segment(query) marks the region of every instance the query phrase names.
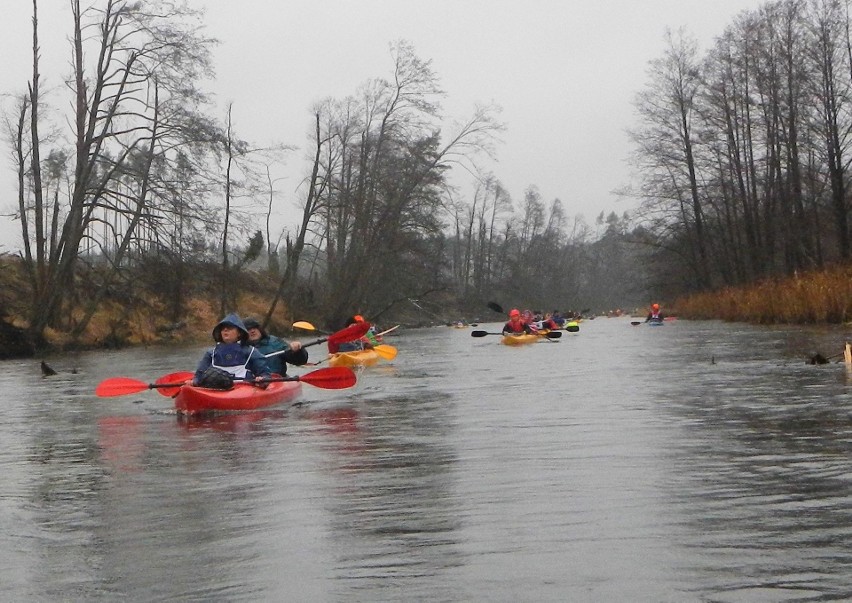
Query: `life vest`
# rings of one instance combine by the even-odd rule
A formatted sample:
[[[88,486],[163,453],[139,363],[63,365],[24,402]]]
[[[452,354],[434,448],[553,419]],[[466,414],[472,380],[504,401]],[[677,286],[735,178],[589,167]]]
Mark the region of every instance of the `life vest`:
[[[223,344],[225,343],[217,343],[213,350],[211,365],[232,374],[236,378],[246,378],[248,371],[247,366],[255,348],[251,346],[244,346],[239,343]]]

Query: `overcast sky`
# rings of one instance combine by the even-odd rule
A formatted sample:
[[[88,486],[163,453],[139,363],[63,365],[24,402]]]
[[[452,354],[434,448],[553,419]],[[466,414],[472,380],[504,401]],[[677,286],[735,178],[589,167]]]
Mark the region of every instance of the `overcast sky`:
[[[410,42],[421,59],[430,61],[447,95],[442,104],[447,118],[468,118],[476,103],[496,103],[504,108],[500,116],[507,128],[497,149],[499,163],[489,165],[518,205],[529,185],[536,185],[545,201],[560,198],[569,216],[583,215],[590,224],[601,211],[629,212],[635,204],[617,199],[612,190],[630,182],[628,129],[634,121],[633,97],[645,85],[648,62],[663,55],[665,29],[686,28],[706,50],[741,11],[758,9],[766,0],[321,0],[190,0],[190,4],[207,8],[207,34],[222,41],[215,53],[216,80],[208,85],[216,94],[220,118],[231,101],[238,136],[260,145],[276,142],[300,148],[288,156],[287,180],[279,184],[279,205],[289,226],[298,216],[296,187],[311,121],[310,108],[318,99],[351,95],[368,79],[391,75],[390,43],[401,38]],[[0,94],[24,91],[31,72],[31,1],[5,0],[0,35]],[[69,70],[69,0],[39,0],[43,88],[59,89]],[[6,218],[16,206],[15,178],[4,140],[0,178],[0,253],[20,247],[20,225]]]

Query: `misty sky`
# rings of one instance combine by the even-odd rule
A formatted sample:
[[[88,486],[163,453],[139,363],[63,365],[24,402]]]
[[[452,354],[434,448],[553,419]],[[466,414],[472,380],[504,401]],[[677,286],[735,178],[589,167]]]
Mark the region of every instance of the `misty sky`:
[[[307,168],[303,158],[311,124],[310,107],[321,98],[352,95],[365,80],[391,75],[390,43],[401,38],[410,42],[421,59],[430,61],[447,95],[442,103],[447,120],[468,118],[476,103],[496,103],[503,108],[500,118],[507,128],[497,149],[498,162],[485,164],[503,184],[518,205],[529,185],[536,185],[546,203],[558,197],[570,217],[582,214],[590,224],[601,211],[629,212],[636,204],[618,199],[611,191],[630,182],[629,143],[626,132],[636,118],[632,100],[646,82],[647,62],[663,55],[665,29],[686,28],[706,50],[742,10],[757,10],[766,0],[453,0],[410,1],[406,0],[190,0],[190,5],[207,8],[207,33],[221,41],[213,56],[218,79],[204,86],[216,94],[219,116],[224,120],[226,103],[233,102],[233,117],[238,136],[262,146],[275,142],[299,147],[288,155],[276,203],[281,212],[279,227],[292,226],[298,215],[296,186]],[[39,0],[43,89],[50,90],[50,102],[64,109],[70,102],[62,83],[69,70],[69,0]],[[4,1],[0,54],[5,60],[0,75],[0,94],[23,92],[31,73],[31,2],[27,0]],[[0,253],[20,246],[20,225],[6,217],[16,208],[15,178],[5,140],[0,169]],[[452,180],[468,198],[473,189],[472,178],[458,173]],[[1,99],[5,110],[11,106],[9,97]]]

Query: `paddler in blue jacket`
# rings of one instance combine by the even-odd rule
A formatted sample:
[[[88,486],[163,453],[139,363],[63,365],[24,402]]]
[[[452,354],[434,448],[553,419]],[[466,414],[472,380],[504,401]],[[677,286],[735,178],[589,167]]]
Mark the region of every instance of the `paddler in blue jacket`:
[[[212,336],[216,343],[214,347],[206,352],[199,364],[195,373],[192,384],[196,385],[203,384],[202,377],[211,366],[222,370],[241,380],[261,382],[271,376],[269,365],[264,355],[255,348],[247,343],[249,335],[244,323],[236,313],[230,313],[213,327]]]

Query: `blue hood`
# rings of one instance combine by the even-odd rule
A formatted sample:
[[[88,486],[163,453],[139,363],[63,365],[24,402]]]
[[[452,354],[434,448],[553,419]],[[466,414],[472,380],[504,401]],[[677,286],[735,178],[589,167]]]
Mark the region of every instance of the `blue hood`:
[[[230,325],[239,329],[241,333],[240,337],[240,341],[244,343],[248,337],[248,331],[239,315],[235,313],[230,313],[215,325],[212,332],[213,339],[217,342],[221,342],[221,330],[224,325]]]

